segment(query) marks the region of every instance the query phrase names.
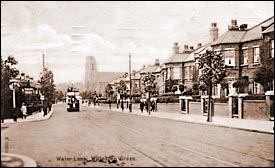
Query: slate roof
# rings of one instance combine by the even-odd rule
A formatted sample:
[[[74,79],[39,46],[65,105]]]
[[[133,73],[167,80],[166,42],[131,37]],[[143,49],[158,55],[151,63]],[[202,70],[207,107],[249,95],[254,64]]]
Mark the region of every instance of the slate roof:
[[[262,22],[247,30],[229,30],[220,36],[210,45],[226,44],[231,43],[237,43],[250,41],[260,39],[262,39],[262,35],[263,31],[262,32],[262,27],[268,27],[274,24],[274,16]],[[273,29],[274,31],[274,26]]]
[[[265,30],[264,29],[263,33],[267,33],[274,32],[274,24],[273,24]]]
[[[154,72],[160,67],[158,66],[152,65],[148,65],[148,66],[141,70],[140,73],[145,73]]]
[[[110,82],[114,80],[120,76],[121,76],[126,72],[98,72],[97,77],[98,75],[98,81],[101,82]]]
[[[174,54],[170,57],[168,59],[165,63],[165,64],[174,63],[180,63],[185,61],[189,54],[185,53],[176,53]]]

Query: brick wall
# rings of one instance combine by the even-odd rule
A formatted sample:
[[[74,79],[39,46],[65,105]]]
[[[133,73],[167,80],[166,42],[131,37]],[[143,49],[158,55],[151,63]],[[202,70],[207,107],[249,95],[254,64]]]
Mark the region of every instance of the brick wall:
[[[203,115],[203,112],[201,110],[201,102],[189,102],[189,114]]]
[[[246,119],[250,119],[265,120],[269,120],[269,113],[267,109],[266,101],[264,100],[244,100],[243,103],[243,118]]]
[[[227,103],[214,103],[214,116],[224,117],[228,117],[229,115],[229,104]]]

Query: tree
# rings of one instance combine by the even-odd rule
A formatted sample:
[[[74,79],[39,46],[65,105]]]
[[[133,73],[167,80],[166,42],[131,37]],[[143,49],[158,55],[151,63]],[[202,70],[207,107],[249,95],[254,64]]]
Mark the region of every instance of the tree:
[[[208,111],[207,120],[208,122],[212,122],[213,111],[209,110],[211,109],[210,106],[212,94],[212,85],[215,84],[220,84],[228,74],[228,72],[225,65],[224,66],[224,61],[222,57],[222,53],[209,50],[207,50],[205,54],[200,55],[199,60],[199,69],[202,69],[201,74],[199,78],[200,82],[204,83],[208,88],[209,101],[208,102]]]
[[[269,89],[274,90],[270,87],[273,86],[272,83],[274,79],[274,58],[271,57],[270,44],[265,42],[261,47],[260,49],[261,61],[262,66],[257,69],[254,73],[254,81],[261,84],[262,85],[265,92],[269,90]]]
[[[49,70],[46,68],[43,69],[41,80],[42,92],[42,93],[45,97],[46,101],[50,101],[50,102],[54,100],[54,96],[55,88],[54,80],[53,78],[54,76],[51,70]]]
[[[114,93],[113,89],[111,85],[112,84],[108,84],[105,88],[105,92],[107,97],[107,99],[109,102],[109,107],[111,111],[111,106],[112,96]]]
[[[12,67],[18,63],[13,56],[7,56],[9,57],[5,60],[2,59],[2,55],[1,57],[1,118],[2,122],[4,122],[4,118],[7,118],[12,116],[13,115],[12,106],[12,92],[9,87],[9,83],[11,78],[16,76],[18,75],[18,71],[14,68]]]
[[[150,100],[151,96],[157,96],[159,92],[159,89],[157,85],[156,78],[152,73],[148,73],[144,75],[141,80],[141,83],[144,88],[145,93],[148,93],[148,103],[149,115],[151,110],[150,107]]]

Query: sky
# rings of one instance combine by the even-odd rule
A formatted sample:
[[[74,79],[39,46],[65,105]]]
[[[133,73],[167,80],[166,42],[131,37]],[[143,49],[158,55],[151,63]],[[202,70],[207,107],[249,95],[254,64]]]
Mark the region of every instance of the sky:
[[[153,64],[157,58],[163,64],[172,54],[172,49],[174,42],[178,42],[181,51],[185,44],[196,47],[198,43],[206,44],[210,41],[209,30],[212,22],[216,22],[219,29],[219,35],[225,33],[231,23],[231,19],[236,19],[239,24],[248,24],[248,28],[253,26],[273,16],[274,16],[274,1],[144,1],[140,2],[136,1],[80,1],[21,1],[15,2],[5,1],[1,1],[1,56],[6,57],[11,54],[19,61],[17,68],[38,80],[39,75],[42,70],[42,55],[44,51],[45,57],[46,65],[54,74],[54,79],[56,83],[70,82],[84,82],[85,62],[86,56],[94,56],[97,62],[97,70],[103,72],[129,72],[129,53],[131,53],[132,70],[139,70],[144,65]]]

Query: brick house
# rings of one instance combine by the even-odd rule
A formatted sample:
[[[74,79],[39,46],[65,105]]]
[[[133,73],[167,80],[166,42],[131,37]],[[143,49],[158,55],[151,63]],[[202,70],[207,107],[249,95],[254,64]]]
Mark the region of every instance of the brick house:
[[[229,94],[232,94],[236,92],[255,94],[263,94],[264,92],[262,86],[258,83],[254,82],[254,72],[258,67],[262,66],[261,61],[261,57],[265,57],[265,55],[260,55],[260,49],[263,45],[264,41],[263,34],[265,29],[275,24],[274,23],[274,16],[248,29],[247,28],[247,24],[237,25],[237,20],[232,20],[227,32],[218,37],[216,40],[211,43],[212,48],[217,51],[221,51],[223,55],[226,65],[230,71],[230,73],[227,79],[229,86]],[[243,83],[247,83],[246,86],[237,87],[233,86],[236,81],[242,81]],[[272,42],[272,40],[269,41]]]
[[[179,50],[179,47],[177,42],[174,43],[173,51],[174,51],[172,56],[170,56],[168,60],[164,63],[165,65],[165,72],[166,70],[165,77],[165,93],[170,92],[173,86],[177,86],[184,85],[185,89],[192,87],[192,84],[194,78],[195,80],[194,73],[195,62],[194,57],[190,56],[189,56],[194,50],[194,49],[191,45],[188,49],[188,45],[184,45],[184,49],[181,53]]]

